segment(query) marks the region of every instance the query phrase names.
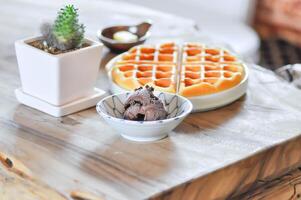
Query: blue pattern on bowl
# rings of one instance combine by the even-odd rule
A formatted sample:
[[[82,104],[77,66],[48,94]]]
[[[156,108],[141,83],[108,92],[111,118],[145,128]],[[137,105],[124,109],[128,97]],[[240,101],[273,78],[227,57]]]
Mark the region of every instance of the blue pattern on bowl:
[[[162,123],[165,121],[173,120],[177,120],[181,118],[181,116],[188,112],[190,112],[192,108],[192,105],[190,101],[178,95],[161,92],[155,92],[155,94],[158,98],[162,100],[166,108],[168,114],[167,119],[163,120],[151,121],[134,121],[124,120],[123,117],[124,107],[124,103],[128,97],[131,93],[132,92],[125,92],[127,93],[117,94],[107,97],[98,103],[96,107],[97,111],[105,117],[109,117],[111,116],[119,120],[140,123]]]

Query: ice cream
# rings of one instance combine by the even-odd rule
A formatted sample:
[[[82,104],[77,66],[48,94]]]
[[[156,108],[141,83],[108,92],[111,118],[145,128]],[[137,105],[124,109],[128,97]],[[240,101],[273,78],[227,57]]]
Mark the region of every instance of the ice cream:
[[[141,121],[150,121],[166,119],[167,115],[167,111],[165,109],[163,102],[157,97],[153,94],[154,89],[152,87],[146,86],[143,88],[141,87],[135,90],[133,94],[129,96],[125,103],[124,119],[130,120]]]

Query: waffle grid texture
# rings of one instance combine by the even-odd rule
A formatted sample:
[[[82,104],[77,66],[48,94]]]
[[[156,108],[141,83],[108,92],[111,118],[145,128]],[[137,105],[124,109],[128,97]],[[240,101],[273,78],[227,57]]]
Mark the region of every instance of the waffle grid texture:
[[[242,61],[238,59],[235,55],[224,49],[212,47],[197,43],[186,43],[181,46],[174,43],[166,43],[158,45],[142,45],[133,48],[121,56],[121,58],[116,62],[111,71],[114,83],[127,90],[132,90],[147,84],[154,87],[156,90],[173,93],[178,93],[183,96],[190,97],[198,96],[216,93],[230,88],[240,83],[244,76],[244,65]]]

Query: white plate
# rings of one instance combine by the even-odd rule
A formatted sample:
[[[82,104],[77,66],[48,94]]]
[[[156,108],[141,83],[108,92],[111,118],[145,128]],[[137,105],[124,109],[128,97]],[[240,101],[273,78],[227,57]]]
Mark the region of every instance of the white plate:
[[[244,63],[244,71],[245,73],[244,78],[239,84],[234,87],[214,94],[191,97],[187,98],[193,103],[193,108],[192,112],[197,112],[206,111],[218,108],[229,104],[233,102],[241,97],[245,94],[247,89],[249,73],[248,68]],[[108,62],[105,68],[108,72],[108,75],[110,83],[110,89],[112,93],[120,93],[129,91],[117,85],[113,80],[111,74],[111,70],[117,60],[119,60],[124,53],[117,56]]]

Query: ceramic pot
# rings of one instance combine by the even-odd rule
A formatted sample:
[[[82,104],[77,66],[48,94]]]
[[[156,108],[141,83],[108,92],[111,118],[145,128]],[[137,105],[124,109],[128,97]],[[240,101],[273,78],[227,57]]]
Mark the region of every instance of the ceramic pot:
[[[56,55],[51,54],[30,45],[29,43],[42,38],[40,37],[34,37],[14,42],[15,46],[21,81],[23,92],[56,106],[60,106],[86,96],[92,93],[97,77],[101,59],[101,52],[103,45],[100,43],[87,39],[84,42],[90,45],[89,46],[72,51]]]

